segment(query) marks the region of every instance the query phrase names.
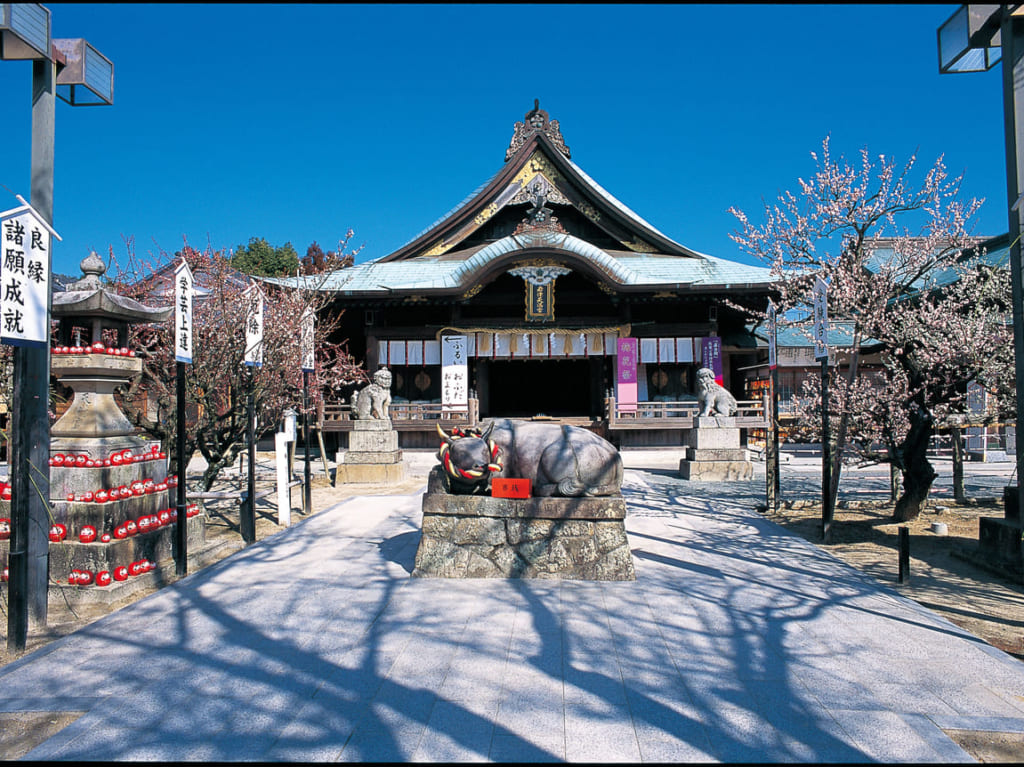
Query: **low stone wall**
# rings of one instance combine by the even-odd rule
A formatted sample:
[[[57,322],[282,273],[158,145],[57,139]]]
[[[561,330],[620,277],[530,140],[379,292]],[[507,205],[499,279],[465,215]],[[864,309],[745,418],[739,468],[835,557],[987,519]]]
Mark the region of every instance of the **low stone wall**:
[[[441,469],[435,466],[423,501],[422,535],[415,562],[413,577],[483,578],[490,577],[601,580],[635,580],[635,571],[624,527],[626,505],[621,495],[603,497],[510,499],[449,494],[445,492],[437,476]]]

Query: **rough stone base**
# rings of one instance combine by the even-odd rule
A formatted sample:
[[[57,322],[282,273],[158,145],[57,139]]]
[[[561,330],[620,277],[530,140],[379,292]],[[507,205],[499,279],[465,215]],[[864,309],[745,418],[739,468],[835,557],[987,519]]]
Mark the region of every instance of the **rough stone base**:
[[[402,462],[403,450],[398,450],[382,452],[360,451],[353,451],[351,449],[342,455],[342,462],[346,464],[394,464]]]
[[[635,580],[635,571],[624,527],[626,507],[623,497],[509,499],[427,492],[423,498],[423,526],[413,577],[578,579],[583,580]]]
[[[686,450],[684,459],[680,461],[679,471],[681,478],[693,481],[727,481],[748,480],[753,477],[753,467],[745,448],[740,446],[740,429],[735,427],[735,417],[698,417],[695,423],[696,428],[688,432],[685,439]]]
[[[727,481],[748,480],[753,478],[753,464],[746,461],[692,461],[683,459],[680,463],[679,471],[681,478],[693,481]]]
[[[337,466],[336,482],[387,484],[401,482],[405,477],[404,463],[380,464],[356,464],[342,463]]]

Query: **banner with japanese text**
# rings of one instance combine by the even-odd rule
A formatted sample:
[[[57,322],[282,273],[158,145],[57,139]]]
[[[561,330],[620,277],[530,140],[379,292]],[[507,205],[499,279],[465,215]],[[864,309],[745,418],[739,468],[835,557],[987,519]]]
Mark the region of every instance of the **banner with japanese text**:
[[[714,372],[716,382],[720,385],[724,385],[724,381],[722,359],[722,349],[721,338],[717,336],[707,336],[702,339],[702,344],[701,348],[702,354],[702,367],[710,369]]]
[[[812,292],[813,318],[813,336],[815,348],[814,355],[816,360],[829,357],[828,342],[827,283],[819,276],[815,282]]]
[[[193,349],[192,344],[194,279],[191,271],[184,259],[175,271],[175,357],[178,362],[189,364],[193,362]]]
[[[0,341],[8,345],[46,347],[50,344],[49,300],[51,289],[51,235],[60,238],[38,213],[19,196],[23,206],[0,213],[0,241],[3,247],[0,262]]]
[[[616,401],[618,409],[623,412],[635,412],[637,408],[638,389],[637,385],[638,355],[638,338],[618,338],[616,345]]]
[[[442,376],[441,382],[442,394],[441,400],[442,412],[450,412],[454,410],[464,410],[468,405],[468,372],[467,339],[466,335],[443,335],[441,339],[441,354]]]
[[[315,348],[314,344],[315,334],[315,317],[312,308],[307,307],[304,312],[301,319],[301,367],[303,372],[314,372],[315,368]]]
[[[244,365],[249,366],[261,367],[263,358],[264,304],[264,295],[257,284],[254,284],[243,293],[246,308],[245,331],[245,344]]]

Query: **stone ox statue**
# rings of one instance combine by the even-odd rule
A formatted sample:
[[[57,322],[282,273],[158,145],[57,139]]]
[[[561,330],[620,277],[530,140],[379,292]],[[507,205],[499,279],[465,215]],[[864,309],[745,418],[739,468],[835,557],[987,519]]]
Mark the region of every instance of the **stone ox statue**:
[[[732,416],[736,414],[738,407],[737,402],[731,394],[716,382],[714,372],[710,369],[701,367],[697,373],[697,396],[700,407],[700,416]]]
[[[448,480],[450,492],[460,494],[481,494],[486,492],[491,477],[525,478],[531,480],[533,496],[606,496],[619,494],[623,473],[622,459],[615,447],[590,431],[574,426],[503,419],[494,419],[482,431],[474,428],[465,433],[456,427],[449,436],[437,425],[442,441],[438,456]]]

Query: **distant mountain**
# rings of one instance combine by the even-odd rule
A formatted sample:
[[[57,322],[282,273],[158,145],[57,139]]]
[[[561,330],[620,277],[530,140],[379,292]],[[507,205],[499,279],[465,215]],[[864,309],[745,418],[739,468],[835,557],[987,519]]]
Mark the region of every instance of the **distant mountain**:
[[[58,273],[51,273],[53,289],[64,291],[69,283],[75,282],[82,278],[80,276],[76,277]]]

